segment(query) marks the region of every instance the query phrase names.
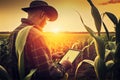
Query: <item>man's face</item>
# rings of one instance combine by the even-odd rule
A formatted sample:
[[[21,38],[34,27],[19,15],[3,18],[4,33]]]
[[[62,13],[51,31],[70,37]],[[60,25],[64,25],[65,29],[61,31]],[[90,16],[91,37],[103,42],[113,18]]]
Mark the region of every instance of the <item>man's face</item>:
[[[40,18],[39,22],[39,26],[43,28],[47,23],[47,21],[50,19],[45,15],[41,18]]]

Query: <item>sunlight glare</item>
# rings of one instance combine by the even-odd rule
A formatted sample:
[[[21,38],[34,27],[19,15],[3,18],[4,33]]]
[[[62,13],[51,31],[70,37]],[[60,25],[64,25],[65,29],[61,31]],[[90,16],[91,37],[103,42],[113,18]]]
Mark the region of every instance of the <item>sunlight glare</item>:
[[[53,28],[52,32],[57,33],[59,32],[59,29],[57,28]]]

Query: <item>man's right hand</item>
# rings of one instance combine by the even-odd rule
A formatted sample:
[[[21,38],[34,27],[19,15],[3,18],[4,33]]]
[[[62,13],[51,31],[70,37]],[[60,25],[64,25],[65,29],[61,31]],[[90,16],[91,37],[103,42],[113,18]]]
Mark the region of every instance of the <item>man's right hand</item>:
[[[61,61],[61,65],[65,68],[65,72],[66,71],[71,68],[72,68],[72,63],[70,61],[66,60],[65,59],[62,63]]]

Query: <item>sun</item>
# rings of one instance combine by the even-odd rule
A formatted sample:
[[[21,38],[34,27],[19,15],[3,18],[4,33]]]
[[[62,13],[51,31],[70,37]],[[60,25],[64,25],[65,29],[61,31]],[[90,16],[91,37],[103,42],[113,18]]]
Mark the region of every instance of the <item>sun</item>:
[[[57,33],[60,31],[58,28],[54,28],[53,27],[52,32]]]

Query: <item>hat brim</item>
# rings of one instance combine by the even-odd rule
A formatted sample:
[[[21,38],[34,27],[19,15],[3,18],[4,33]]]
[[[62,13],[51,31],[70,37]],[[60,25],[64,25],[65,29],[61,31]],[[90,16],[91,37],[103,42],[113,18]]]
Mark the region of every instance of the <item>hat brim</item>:
[[[45,12],[50,20],[51,21],[55,21],[58,17],[58,13],[56,9],[54,7],[50,6],[41,6],[39,7],[32,7],[22,8],[23,11],[28,12],[33,10],[38,9],[45,11]]]

